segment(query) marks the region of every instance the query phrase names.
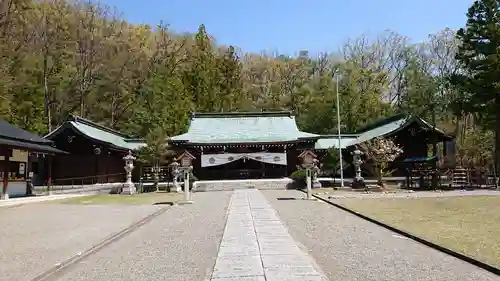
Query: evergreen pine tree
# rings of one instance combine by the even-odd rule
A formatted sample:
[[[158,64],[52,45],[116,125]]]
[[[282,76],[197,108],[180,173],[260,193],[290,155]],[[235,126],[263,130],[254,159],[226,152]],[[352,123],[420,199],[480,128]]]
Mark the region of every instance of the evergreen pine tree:
[[[469,9],[467,15],[468,19],[465,27],[461,29],[456,33],[461,42],[456,58],[463,67],[463,71],[460,76],[454,77],[453,81],[460,86],[464,93],[460,98],[465,110],[471,112],[475,113],[486,121],[485,124],[494,125],[496,136],[496,162],[497,168],[500,163],[500,85],[498,81],[500,74],[500,0],[477,0]]]

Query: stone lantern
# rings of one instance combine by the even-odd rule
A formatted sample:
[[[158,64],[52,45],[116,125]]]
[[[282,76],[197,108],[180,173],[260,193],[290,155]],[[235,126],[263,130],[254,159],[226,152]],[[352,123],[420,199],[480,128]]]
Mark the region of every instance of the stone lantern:
[[[192,167],[192,162],[195,158],[195,157],[185,150],[178,158],[177,156],[177,160],[179,160],[181,164],[181,170],[183,171],[184,179],[184,203],[188,204],[192,202],[189,189],[190,185],[190,174],[193,168]]]
[[[313,176],[312,174],[314,170],[315,172],[314,166],[315,168],[315,161],[317,157],[316,153],[315,155],[311,150],[305,150],[297,157],[301,158],[302,162],[302,167],[304,167],[306,172],[306,179],[307,195],[307,199],[310,200],[312,199],[312,182]]]
[[[178,162],[174,161],[174,162],[170,164],[172,176],[173,178],[173,185],[175,189],[175,192],[179,193],[182,192],[181,187],[177,181],[179,176],[181,172],[179,167],[180,165]]]
[[[317,156],[312,151],[308,150],[304,150],[299,156],[302,160],[302,164],[304,167],[311,166],[314,162],[314,160]]]
[[[363,161],[361,157],[364,153],[358,149],[358,147],[356,147],[356,149],[351,153],[353,156],[353,163],[355,170],[355,177],[352,183],[352,187],[355,188],[365,187],[364,179],[361,175],[361,165]]]
[[[134,163],[133,163],[136,158],[132,155],[131,151],[129,149],[128,155],[122,158],[125,162],[125,164],[124,168],[126,172],[126,181],[123,186],[122,193],[120,194],[128,194],[128,195],[137,193],[134,183],[132,181],[132,172],[134,168]]]

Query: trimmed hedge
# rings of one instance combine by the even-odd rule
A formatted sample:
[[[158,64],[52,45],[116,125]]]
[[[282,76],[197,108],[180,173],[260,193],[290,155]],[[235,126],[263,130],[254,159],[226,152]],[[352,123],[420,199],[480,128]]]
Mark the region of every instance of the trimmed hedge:
[[[300,189],[304,188],[306,185],[306,170],[296,170],[289,176],[294,182],[294,184],[295,188]]]

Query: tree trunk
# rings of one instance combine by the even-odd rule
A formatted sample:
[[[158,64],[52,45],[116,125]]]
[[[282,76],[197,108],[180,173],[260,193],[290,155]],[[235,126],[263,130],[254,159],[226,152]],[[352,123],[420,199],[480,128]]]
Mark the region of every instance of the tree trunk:
[[[48,130],[49,134],[52,130],[51,121],[51,111],[50,98],[48,84],[48,75],[47,56],[48,56],[45,52],[43,62],[43,77],[44,89],[44,93],[45,111],[47,119]]]
[[[51,114],[50,110],[51,104],[51,100],[49,92],[48,81],[48,65],[49,49],[49,45],[47,36],[48,28],[48,21],[47,16],[48,15],[44,14],[43,39],[43,75],[44,97],[45,113],[47,120],[47,126],[49,134],[52,130],[51,121]]]
[[[378,176],[377,174],[378,180],[378,184],[381,186],[379,187],[383,187],[382,176],[382,168],[378,167],[377,166],[377,170]]]

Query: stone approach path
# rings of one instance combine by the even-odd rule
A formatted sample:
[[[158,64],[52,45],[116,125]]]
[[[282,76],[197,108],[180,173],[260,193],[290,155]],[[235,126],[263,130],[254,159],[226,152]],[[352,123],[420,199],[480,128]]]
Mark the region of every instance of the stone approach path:
[[[291,281],[295,280],[308,281],[322,281],[327,280],[309,256],[301,250],[275,212],[259,190],[234,190],[228,210],[228,218],[220,246],[215,266],[210,281]]]

